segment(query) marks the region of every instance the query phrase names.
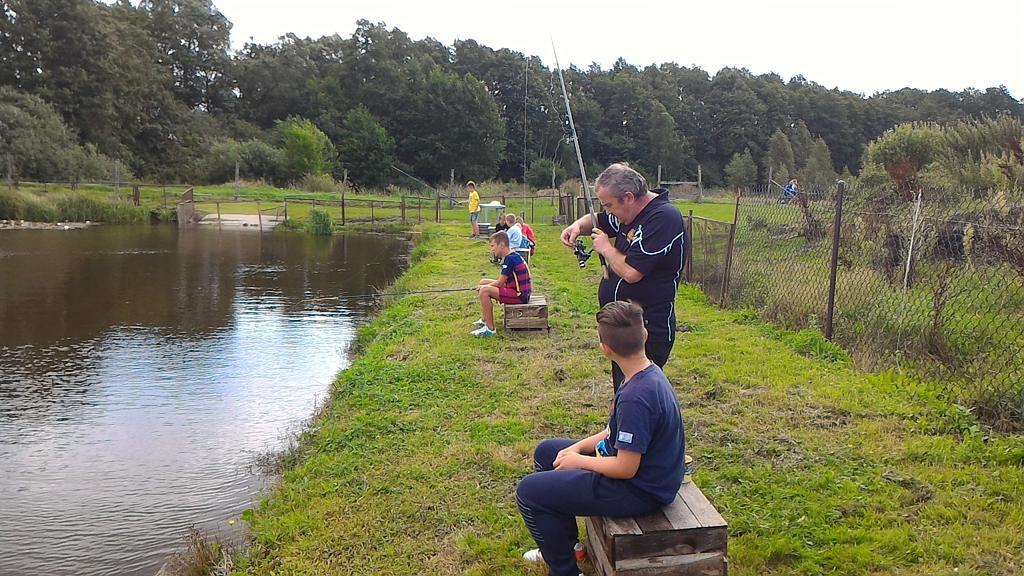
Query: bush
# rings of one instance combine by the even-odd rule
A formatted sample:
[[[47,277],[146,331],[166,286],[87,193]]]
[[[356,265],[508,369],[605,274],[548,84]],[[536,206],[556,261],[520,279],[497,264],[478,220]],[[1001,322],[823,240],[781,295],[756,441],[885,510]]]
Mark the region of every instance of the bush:
[[[331,175],[325,174],[305,174],[298,183],[298,187],[307,192],[340,192],[340,185],[335,181]]]
[[[208,145],[201,178],[207,182],[214,183],[233,182],[235,175],[235,165],[238,164],[240,178],[263,180],[272,180],[282,183],[286,181],[281,172],[284,161],[283,151],[271,145],[256,139],[241,141],[227,139],[216,141]]]
[[[59,196],[54,204],[59,220],[80,222],[91,221],[117,224],[145,222],[147,218],[147,213],[145,209],[120,202],[109,202],[86,196],[74,194]]]
[[[276,124],[277,137],[283,151],[283,176],[290,180],[298,179],[307,174],[329,174],[333,169],[336,155],[334,146],[324,132],[309,120],[292,117]]]
[[[313,209],[310,213],[310,219],[308,227],[309,232],[316,235],[329,235],[333,234],[333,222],[328,212],[320,209]]]

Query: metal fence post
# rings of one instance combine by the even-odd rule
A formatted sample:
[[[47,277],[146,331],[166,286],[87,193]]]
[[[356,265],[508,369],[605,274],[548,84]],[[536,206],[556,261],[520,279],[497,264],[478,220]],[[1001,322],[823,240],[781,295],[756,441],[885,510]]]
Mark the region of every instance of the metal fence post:
[[[742,189],[737,187],[736,194],[734,218],[730,228],[726,257],[725,270],[723,275],[720,302],[720,306],[723,308],[727,307],[728,301],[728,290],[731,277],[731,270],[733,259],[733,255],[741,194]]]
[[[835,299],[839,250],[839,245],[841,237],[842,211],[845,188],[845,182],[840,179],[837,184],[835,213],[833,227],[828,299],[826,311],[824,332],[826,339],[832,340],[834,332],[834,321]]]
[[[684,270],[684,278],[686,282],[692,282],[692,261],[693,253],[692,249],[693,229],[693,211],[692,209],[688,211],[687,224],[686,245],[686,264]]]

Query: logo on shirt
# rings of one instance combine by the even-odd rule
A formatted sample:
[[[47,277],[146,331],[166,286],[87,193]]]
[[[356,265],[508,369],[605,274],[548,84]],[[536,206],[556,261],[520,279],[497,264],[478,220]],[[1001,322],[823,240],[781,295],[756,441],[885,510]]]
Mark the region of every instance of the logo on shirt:
[[[633,435],[634,434],[622,431],[619,431],[617,437],[617,441],[624,443],[631,444],[633,439]]]
[[[636,231],[635,227],[634,229],[630,229],[626,236],[627,242],[632,243],[634,239]]]

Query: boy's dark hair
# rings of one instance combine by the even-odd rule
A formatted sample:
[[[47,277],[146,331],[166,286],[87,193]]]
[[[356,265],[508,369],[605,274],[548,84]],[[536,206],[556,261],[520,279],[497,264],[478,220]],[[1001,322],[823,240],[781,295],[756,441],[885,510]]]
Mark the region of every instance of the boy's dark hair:
[[[617,354],[624,357],[632,356],[645,349],[645,340],[643,310],[639,305],[629,301],[613,301],[605,305],[597,314],[598,329],[600,341],[606,345]]]
[[[502,231],[499,231],[494,233],[490,236],[490,240],[505,246],[505,247],[509,247],[509,238],[506,232]]]

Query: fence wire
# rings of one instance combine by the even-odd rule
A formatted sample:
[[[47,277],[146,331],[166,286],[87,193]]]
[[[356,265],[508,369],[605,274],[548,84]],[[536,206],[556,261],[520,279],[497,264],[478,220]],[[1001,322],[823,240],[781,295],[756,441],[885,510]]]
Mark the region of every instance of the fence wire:
[[[852,352],[857,363],[868,368],[899,367],[941,384],[954,401],[966,403],[981,417],[999,428],[1024,430],[1024,206],[1001,195],[980,196],[962,191],[928,191],[880,196],[855,190],[846,190],[840,223],[832,338]],[[832,243],[838,201],[836,190],[817,190],[784,200],[774,187],[745,191],[740,204],[729,292],[732,305],[753,307],[777,324],[796,329],[812,326],[826,329]]]
[[[711,301],[721,304],[726,294],[724,288],[726,280],[730,236],[733,224],[712,219],[688,215],[687,220],[689,236],[687,265],[685,271],[686,281],[698,284]]]

